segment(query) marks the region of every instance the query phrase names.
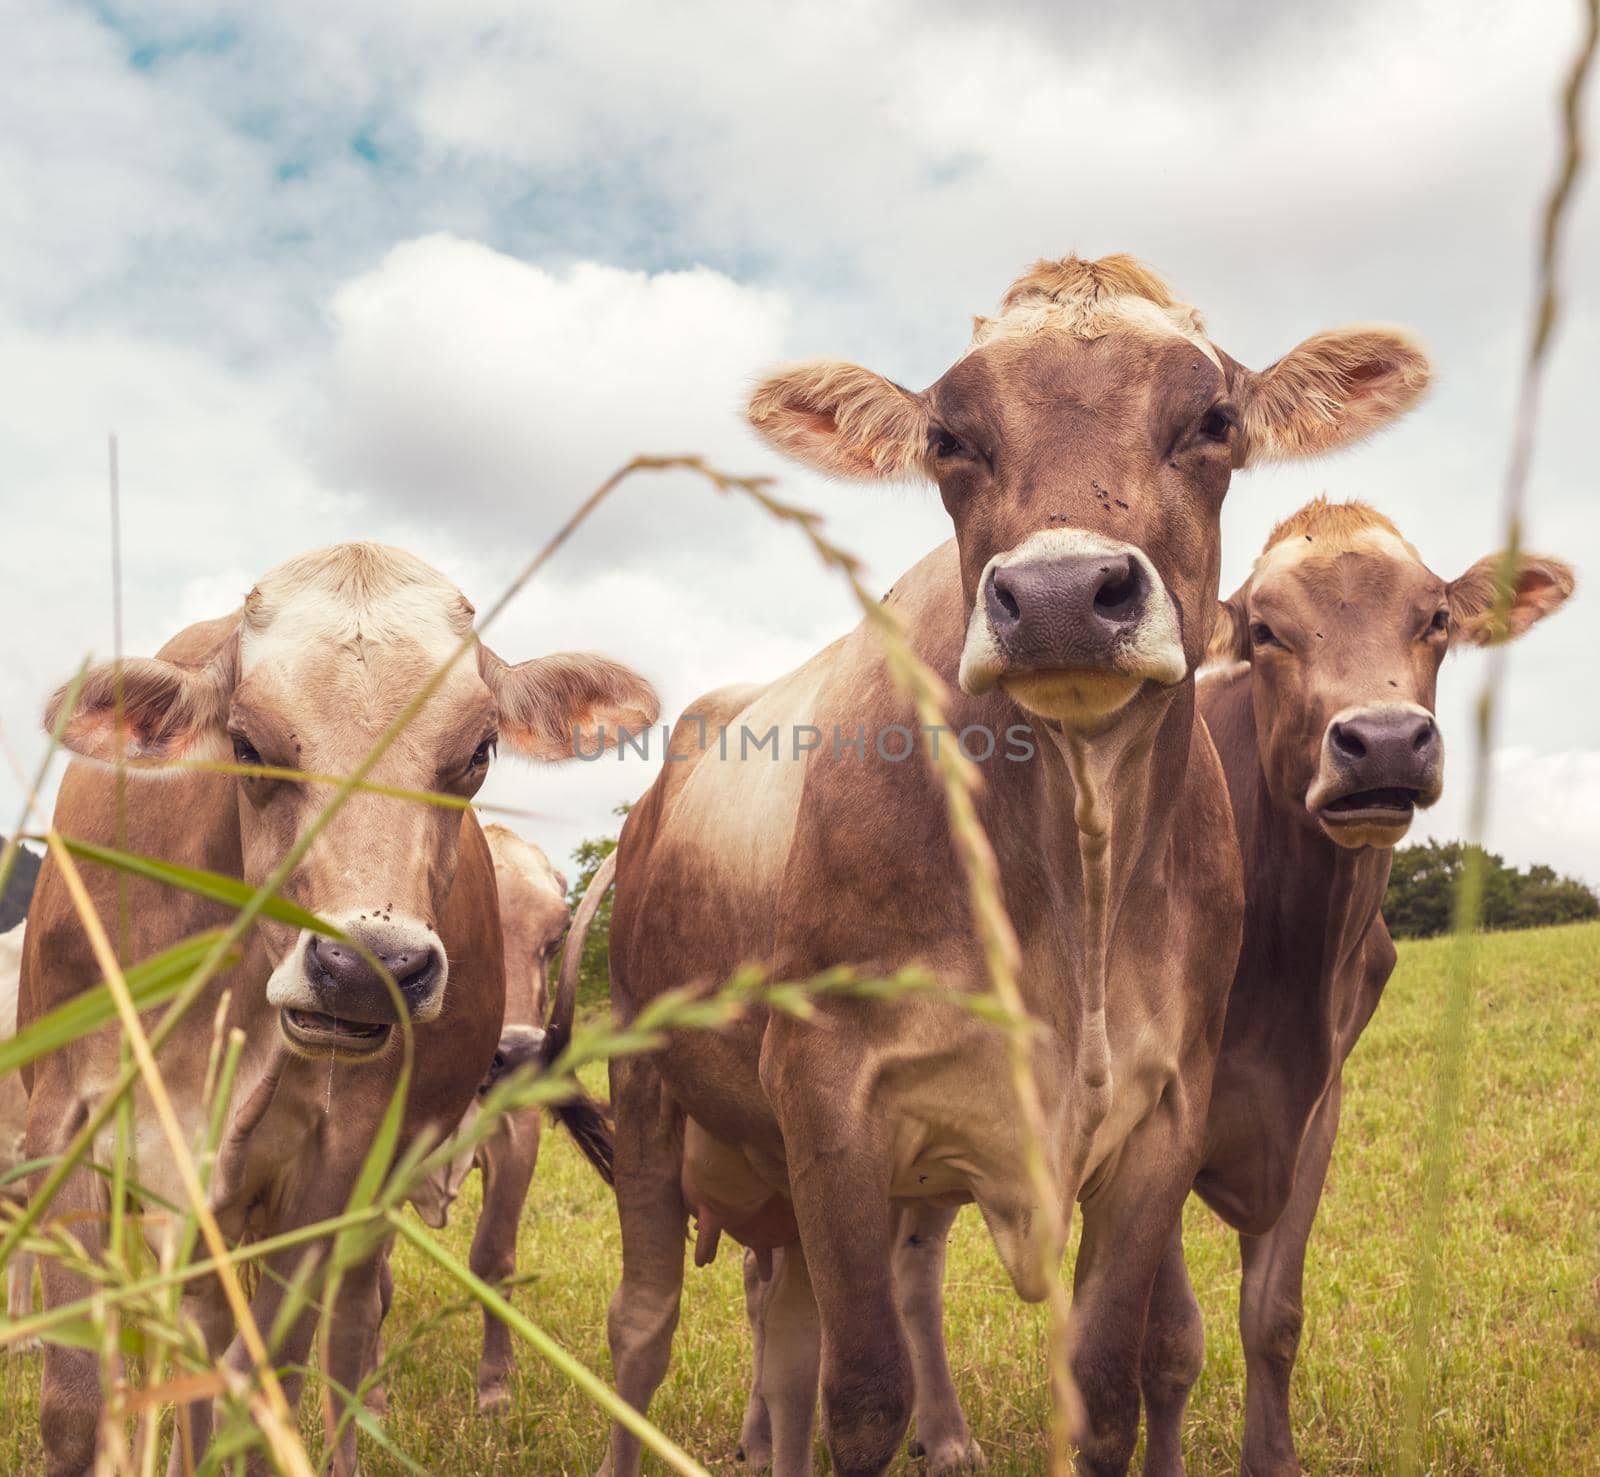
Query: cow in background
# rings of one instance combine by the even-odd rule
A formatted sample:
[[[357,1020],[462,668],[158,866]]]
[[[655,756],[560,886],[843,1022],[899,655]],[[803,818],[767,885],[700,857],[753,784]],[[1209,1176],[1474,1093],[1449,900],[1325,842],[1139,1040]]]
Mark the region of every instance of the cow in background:
[[[481,1092],[518,1067],[547,1059],[547,1044],[564,1043],[569,1035],[575,1000],[570,994],[560,998],[547,1036],[548,970],[570,924],[566,881],[539,847],[503,826],[493,823],[483,827],[495,868],[506,970],[506,1004],[500,1043]],[[410,1198],[425,1224],[441,1230],[470,1171],[477,1166],[483,1181],[482,1205],[469,1257],[471,1270],[490,1283],[502,1283],[514,1276],[517,1232],[539,1153],[542,1111],[536,1107],[503,1114],[490,1137],[462,1151],[416,1186]],[[478,1409],[486,1414],[509,1400],[508,1376],[514,1359],[509,1331],[504,1324],[486,1308],[484,1341],[478,1376]],[[554,1110],[607,1181],[611,1175],[611,1130],[598,1106],[581,1094]],[[472,1121],[470,1107],[462,1126]]]
[[[1494,620],[1494,591],[1504,555],[1490,553],[1452,581],[1435,574],[1388,518],[1367,505],[1317,499],[1275,527],[1248,580],[1221,606],[1209,653],[1227,666],[1199,682],[1199,704],[1226,771],[1244,864],[1246,909],[1243,945],[1229,999],[1195,1190],[1241,1236],[1240,1326],[1248,1376],[1242,1470],[1252,1477],[1285,1477],[1300,1471],[1290,1423],[1290,1385],[1302,1324],[1302,1281],[1307,1241],[1318,1208],[1339,1122],[1343,1065],[1376,1008],[1397,956],[1380,912],[1395,846],[1406,836],[1415,812],[1438,799],[1443,785],[1444,743],[1434,718],[1437,676],[1448,649],[1519,637],[1570,597],[1575,575],[1560,559],[1519,553],[1509,567],[1512,597],[1503,630]],[[1146,1349],[1146,1389],[1153,1397],[1149,1449],[1176,1457],[1182,1406],[1199,1368],[1203,1334],[1177,1238],[1155,1284]]]

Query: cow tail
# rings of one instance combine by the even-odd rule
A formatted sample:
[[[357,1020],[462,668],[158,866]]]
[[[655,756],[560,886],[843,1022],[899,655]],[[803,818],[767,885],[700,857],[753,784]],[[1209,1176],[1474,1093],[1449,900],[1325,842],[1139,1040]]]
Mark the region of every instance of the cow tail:
[[[602,861],[576,911],[567,938],[544,1043],[544,1064],[547,1068],[558,1060],[570,1043],[584,946],[593,920],[615,877],[616,860],[614,853]],[[553,1107],[553,1113],[570,1134],[577,1146],[608,1185],[614,1184],[613,1169],[614,1130],[610,1109],[575,1084],[575,1096]]]

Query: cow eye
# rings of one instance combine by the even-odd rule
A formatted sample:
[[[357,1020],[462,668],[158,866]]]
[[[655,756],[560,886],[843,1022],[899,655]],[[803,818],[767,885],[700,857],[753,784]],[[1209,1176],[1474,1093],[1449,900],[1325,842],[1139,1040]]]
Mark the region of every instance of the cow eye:
[[[491,735],[483,740],[474,751],[470,763],[470,768],[477,769],[486,767],[494,756],[497,748],[498,735]]]
[[[1256,621],[1250,624],[1250,636],[1253,645],[1259,647],[1284,645],[1266,622]]]
[[[1433,615],[1428,630],[1430,634],[1442,634],[1448,630],[1449,620],[1447,608],[1440,607]]]
[[[1201,437],[1206,440],[1218,443],[1227,442],[1236,423],[1235,414],[1227,407],[1220,404],[1209,409],[1202,417],[1199,423],[1198,430]]]
[[[931,453],[935,458],[948,459],[961,457],[969,454],[966,445],[960,438],[944,428],[935,426],[930,433],[929,447]]]
[[[259,766],[263,764],[260,754],[247,737],[242,734],[235,733],[231,736],[233,753],[236,762],[242,765]]]

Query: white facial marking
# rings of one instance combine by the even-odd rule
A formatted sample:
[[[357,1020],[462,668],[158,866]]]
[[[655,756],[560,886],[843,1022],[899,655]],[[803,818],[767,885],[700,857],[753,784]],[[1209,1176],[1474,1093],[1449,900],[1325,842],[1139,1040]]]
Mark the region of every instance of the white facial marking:
[[[1067,333],[1082,337],[1098,336],[1114,330],[1133,331],[1155,338],[1178,338],[1191,343],[1221,369],[1220,355],[1201,330],[1196,312],[1188,306],[1162,307],[1147,298],[1128,293],[1098,300],[1089,305],[1078,299],[1049,297],[1041,293],[1024,298],[998,317],[976,319],[974,334],[965,354],[1002,339],[1051,332]]]
[[[1414,547],[1390,530],[1374,525],[1343,534],[1318,536],[1294,535],[1275,544],[1255,561],[1254,571],[1257,578],[1284,571],[1311,558],[1329,558],[1337,554],[1351,552],[1374,554],[1403,562],[1422,563]]]
[[[441,1014],[448,973],[448,960],[442,940],[420,920],[399,915],[378,918],[352,913],[326,920],[347,937],[358,940],[370,952],[381,957],[409,951],[433,950],[437,967],[427,995],[412,1005],[411,1020],[421,1023],[436,1019]],[[314,935],[302,929],[294,945],[272,971],[267,983],[267,1000],[273,1007],[332,1014],[333,997],[314,991],[308,975],[306,953]]]
[[[470,623],[470,612],[457,589],[439,573],[410,554],[376,545],[346,545],[299,556],[267,574],[252,591],[241,627],[240,674],[244,678],[261,665],[286,666],[318,646],[354,646],[363,653],[368,643],[381,646],[403,643],[438,662],[450,654]]]

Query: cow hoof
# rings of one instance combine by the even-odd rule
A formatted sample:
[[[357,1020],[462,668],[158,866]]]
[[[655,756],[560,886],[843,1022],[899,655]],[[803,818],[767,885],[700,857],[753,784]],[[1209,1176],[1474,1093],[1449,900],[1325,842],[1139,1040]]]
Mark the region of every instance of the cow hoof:
[[[510,1404],[510,1392],[508,1384],[504,1381],[499,1381],[480,1388],[477,1399],[477,1409],[480,1416],[494,1416],[499,1414]]]
[[[944,1474],[983,1471],[988,1463],[979,1443],[969,1437],[953,1437],[935,1441],[931,1449],[918,1439],[909,1444],[909,1454],[914,1458],[925,1459],[928,1477],[940,1477]]]
[[[770,1442],[762,1443],[747,1441],[740,1444],[735,1453],[736,1464],[743,1471],[754,1473],[766,1471],[771,1467],[772,1453]]]

